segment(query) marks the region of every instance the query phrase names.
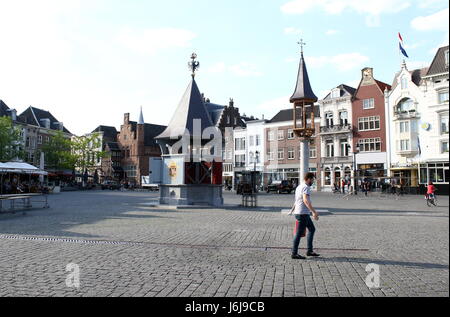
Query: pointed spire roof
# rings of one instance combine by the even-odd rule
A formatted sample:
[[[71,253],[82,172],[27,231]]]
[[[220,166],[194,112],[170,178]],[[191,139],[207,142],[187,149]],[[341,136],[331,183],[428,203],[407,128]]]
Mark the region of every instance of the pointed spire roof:
[[[167,128],[163,133],[156,137],[156,139],[169,139],[172,137],[178,136],[179,137],[183,135],[183,131],[188,130],[192,137],[194,134],[194,120],[201,120],[201,131],[214,125],[204,103],[203,99],[196,82],[194,76],[193,76],[191,81],[186,90],[176,110],[174,115]]]
[[[139,125],[143,125],[145,124],[143,114],[142,106],[141,105],[140,115],[138,123]]]
[[[307,70],[306,64],[304,58],[303,52],[302,50],[299,69],[295,91],[291,98],[290,97],[290,102],[293,103],[299,101],[317,102],[318,100],[317,96],[314,93],[311,87]]]

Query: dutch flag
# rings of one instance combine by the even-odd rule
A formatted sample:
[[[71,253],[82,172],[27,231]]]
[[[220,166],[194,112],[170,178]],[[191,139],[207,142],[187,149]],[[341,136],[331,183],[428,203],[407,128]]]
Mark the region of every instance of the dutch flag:
[[[399,47],[402,54],[407,58],[409,58],[409,57],[405,49],[404,48],[403,39],[400,33],[398,33],[399,39]]]

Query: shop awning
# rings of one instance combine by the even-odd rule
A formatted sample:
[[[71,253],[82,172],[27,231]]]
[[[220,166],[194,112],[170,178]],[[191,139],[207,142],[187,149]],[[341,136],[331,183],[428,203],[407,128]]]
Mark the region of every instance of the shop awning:
[[[15,162],[9,162],[5,163],[0,163],[0,172],[5,173],[27,174],[42,175],[48,175],[48,173],[39,169],[36,167],[27,163]]]

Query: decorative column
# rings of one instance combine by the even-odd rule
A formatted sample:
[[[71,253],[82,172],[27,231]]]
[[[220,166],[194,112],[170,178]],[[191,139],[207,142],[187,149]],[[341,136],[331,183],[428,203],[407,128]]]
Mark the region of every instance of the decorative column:
[[[303,53],[303,48],[306,44],[301,39],[298,43],[301,47],[301,57],[297,80],[297,84],[294,93],[290,99],[290,102],[294,104],[293,115],[293,119],[294,133],[301,138],[300,147],[300,175],[299,184],[303,183],[305,175],[309,172],[309,164],[310,142],[312,137],[315,133],[315,120],[314,105],[318,100],[311,87]]]

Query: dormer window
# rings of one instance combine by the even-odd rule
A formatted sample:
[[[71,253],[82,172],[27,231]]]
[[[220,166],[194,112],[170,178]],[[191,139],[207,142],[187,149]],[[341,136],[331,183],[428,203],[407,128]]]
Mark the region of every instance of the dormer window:
[[[338,89],[334,89],[336,90],[333,90],[331,94],[331,98],[339,98],[340,96],[340,90]]]
[[[448,69],[449,66],[449,51],[448,49],[445,53],[445,64]]]

